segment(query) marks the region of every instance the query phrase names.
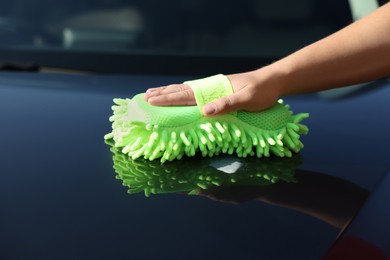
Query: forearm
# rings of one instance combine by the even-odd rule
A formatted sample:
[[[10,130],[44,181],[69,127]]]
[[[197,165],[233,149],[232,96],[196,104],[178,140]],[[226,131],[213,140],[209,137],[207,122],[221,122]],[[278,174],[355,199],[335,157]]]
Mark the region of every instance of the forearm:
[[[390,75],[390,3],[386,5],[359,21],[352,24],[330,36],[312,44],[274,63],[266,68],[268,72],[276,74],[275,78],[280,79],[279,92],[281,96],[300,93],[318,91],[381,78]]]
[[[202,112],[206,116],[214,116],[228,113],[235,110],[241,109],[249,111],[260,111],[273,105],[278,98],[287,95],[319,91],[382,78],[390,75],[390,4],[386,4],[368,16],[325,38],[302,49],[268,66],[249,72],[227,75],[234,89],[234,94],[222,97],[204,106]],[[196,104],[192,89],[187,84],[172,84],[172,85],[149,89],[145,95],[145,99],[152,105],[192,105]]]

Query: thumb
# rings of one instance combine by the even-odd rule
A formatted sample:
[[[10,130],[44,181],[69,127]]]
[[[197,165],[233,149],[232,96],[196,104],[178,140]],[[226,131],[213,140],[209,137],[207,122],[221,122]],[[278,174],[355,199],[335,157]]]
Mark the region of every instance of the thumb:
[[[235,110],[238,109],[239,101],[236,94],[231,94],[233,95],[226,96],[209,103],[202,107],[202,113],[206,116],[213,116],[225,114]]]

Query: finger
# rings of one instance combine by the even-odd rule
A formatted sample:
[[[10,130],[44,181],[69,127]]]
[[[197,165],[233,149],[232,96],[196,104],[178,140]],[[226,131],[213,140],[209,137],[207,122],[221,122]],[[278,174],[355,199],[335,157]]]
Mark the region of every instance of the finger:
[[[166,88],[166,86],[162,86],[164,87],[151,88],[147,89],[147,90],[144,95],[144,100],[147,101],[148,101],[149,98],[153,96],[159,95],[160,91],[164,88]]]
[[[158,96],[163,95],[165,95],[178,92],[189,90],[190,88],[188,85],[184,84],[171,84],[171,85],[155,88],[151,88],[146,91],[145,95],[145,99],[147,102],[149,98]]]
[[[190,105],[196,105],[194,94],[191,88],[186,90],[177,92],[173,92],[166,94],[159,95],[150,97],[147,101],[152,105],[161,106],[169,106]]]
[[[228,96],[223,97],[205,105],[202,109],[202,113],[206,116],[212,116],[226,114],[230,112],[238,109],[243,102],[242,103],[242,99],[239,94],[238,96],[237,94],[233,94]]]

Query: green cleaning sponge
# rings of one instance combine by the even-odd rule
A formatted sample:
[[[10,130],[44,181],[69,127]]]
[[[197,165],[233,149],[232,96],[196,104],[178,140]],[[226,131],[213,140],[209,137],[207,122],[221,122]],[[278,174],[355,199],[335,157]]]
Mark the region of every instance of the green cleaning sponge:
[[[298,181],[294,178],[295,170],[302,161],[300,155],[295,155],[290,158],[283,158],[274,157],[258,159],[253,157],[242,159],[235,156],[223,155],[216,157],[199,159],[200,154],[186,160],[177,160],[168,164],[162,164],[158,161],[151,161],[143,159],[133,160],[126,155],[122,153],[120,149],[114,146],[113,141],[110,140],[105,142],[110,145],[110,149],[113,154],[113,161],[117,179],[121,180],[123,185],[127,187],[129,194],[144,192],[145,196],[149,196],[152,194],[175,193],[181,193],[196,194],[198,189],[206,190],[213,187],[227,188],[232,187],[257,187],[271,185],[280,181],[290,182],[294,183]]]
[[[112,125],[112,132],[105,135],[105,139],[113,139],[116,147],[121,148],[122,153],[126,154],[133,159],[141,157],[151,160],[160,158],[161,163],[188,156],[195,156],[198,152],[203,156],[213,156],[222,153],[235,154],[239,157],[255,156],[260,157],[267,157],[271,154],[281,157],[291,157],[293,152],[299,152],[303,146],[299,135],[308,133],[308,128],[299,122],[310,115],[303,113],[293,115],[288,106],[280,100],[271,108],[258,112],[239,111],[216,117],[206,117],[201,114],[201,107],[205,104],[223,96],[233,93],[232,87],[227,77],[223,75],[217,75],[207,78],[185,82],[193,89],[198,106],[179,106],[163,107],[153,106],[143,100],[143,94],[139,94],[130,99],[114,99],[113,114],[110,118]]]

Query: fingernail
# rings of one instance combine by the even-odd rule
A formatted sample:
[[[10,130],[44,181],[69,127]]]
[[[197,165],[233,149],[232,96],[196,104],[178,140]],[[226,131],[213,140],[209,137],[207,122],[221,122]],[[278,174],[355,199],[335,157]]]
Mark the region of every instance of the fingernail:
[[[216,108],[214,104],[208,104],[204,106],[202,110],[203,114],[206,115],[211,115],[215,113],[216,112]]]

